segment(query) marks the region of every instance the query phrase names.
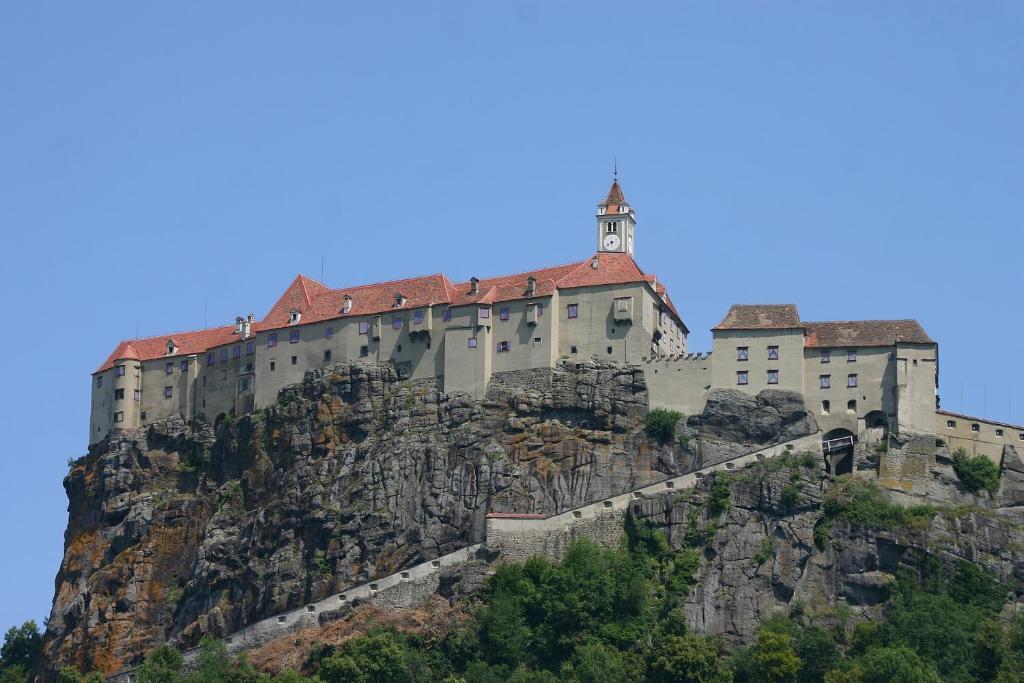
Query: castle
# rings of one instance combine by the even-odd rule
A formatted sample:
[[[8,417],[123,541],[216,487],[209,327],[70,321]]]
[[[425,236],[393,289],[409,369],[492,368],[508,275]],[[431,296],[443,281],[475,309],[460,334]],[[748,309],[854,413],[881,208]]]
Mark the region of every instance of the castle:
[[[711,388],[729,388],[753,395],[767,388],[799,392],[821,427],[825,452],[893,433],[920,432],[944,435],[950,445],[998,459],[1004,443],[1024,444],[1024,428],[937,410],[938,346],[915,320],[803,322],[795,305],[734,305],[713,330],[712,353],[687,353],[687,329],[663,284],[635,263],[636,216],[615,179],[596,213],[597,252],[583,261],[510,275],[453,282],[442,274],[336,289],[299,274],[265,317],[239,316],[232,325],[121,342],[93,375],[89,443],[101,442],[112,430],[137,430],[155,421],[177,416],[215,420],[272,405],[283,387],[302,381],[305,372],[355,360],[390,361],[409,379],[431,382],[447,393],[462,391],[482,399],[490,386],[541,380],[562,359],[599,358],[643,366],[650,404],[690,414],[702,411]]]

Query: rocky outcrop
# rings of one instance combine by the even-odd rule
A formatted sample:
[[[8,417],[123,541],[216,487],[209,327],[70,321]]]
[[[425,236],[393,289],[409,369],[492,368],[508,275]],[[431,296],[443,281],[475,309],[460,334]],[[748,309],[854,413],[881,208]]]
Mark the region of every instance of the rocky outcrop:
[[[951,569],[958,560],[975,562],[1003,579],[1019,604],[1024,593],[1024,527],[1018,509],[999,508],[992,504],[940,508],[927,525],[873,529],[854,526],[839,518],[826,523],[821,500],[835,480],[825,477],[816,460],[810,469],[793,456],[776,462],[768,461],[731,474],[717,473],[728,481],[731,501],[724,513],[709,514],[708,497],[714,479],[706,477],[695,489],[634,502],[630,512],[663,530],[673,546],[696,545],[704,556],[695,587],[684,606],[689,625],[695,632],[721,636],[732,646],[750,641],[762,621],[775,613],[798,607],[821,616],[846,612],[850,619],[877,619],[899,570],[919,571],[924,563],[937,561]],[[886,494],[903,498],[897,491]]]
[[[70,503],[64,553],[46,636],[45,655],[49,672],[65,664],[111,673],[132,664],[154,645],[167,641],[190,647],[206,634],[223,636],[255,621],[482,540],[486,512],[556,513],[693,469],[697,448],[649,442],[640,425],[648,402],[641,369],[597,361],[559,364],[545,384],[499,385],[483,402],[461,394],[443,395],[433,384],[407,381],[390,365],[351,365],[309,374],[303,384],[283,390],[277,406],[216,425],[172,420],[151,426],[145,433],[120,433],[97,445],[74,466],[64,482]]]

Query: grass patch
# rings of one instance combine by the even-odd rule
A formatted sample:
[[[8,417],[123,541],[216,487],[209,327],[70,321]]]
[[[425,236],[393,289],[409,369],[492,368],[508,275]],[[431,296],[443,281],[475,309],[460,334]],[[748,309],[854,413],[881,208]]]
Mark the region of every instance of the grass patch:
[[[853,525],[873,529],[894,529],[905,528],[915,530],[924,529],[937,513],[933,506],[919,505],[905,507],[889,501],[873,483],[841,476],[826,493],[824,499],[824,508],[826,516],[832,519],[841,518]]]
[[[772,539],[767,537],[762,540],[761,547],[753,559],[756,565],[761,565],[770,560],[774,557],[774,543]]]

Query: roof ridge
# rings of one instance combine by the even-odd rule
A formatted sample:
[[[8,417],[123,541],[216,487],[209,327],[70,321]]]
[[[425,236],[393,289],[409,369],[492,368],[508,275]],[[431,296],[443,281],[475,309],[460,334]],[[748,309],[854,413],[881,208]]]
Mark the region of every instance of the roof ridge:
[[[803,321],[805,325],[818,324],[856,323],[890,322],[912,322],[920,324],[919,320],[912,318],[895,318],[891,319],[871,319],[849,320],[838,320],[816,321]]]
[[[432,273],[432,274],[412,276],[413,277],[399,278],[349,287],[329,288],[333,292],[346,292],[350,290],[372,287],[376,287],[414,280],[433,278],[442,278],[448,280],[444,273]]]
[[[221,325],[174,332],[130,339],[122,339],[120,343],[127,343],[148,341],[153,340],[173,337],[175,335],[179,335],[194,334],[207,331],[217,330],[234,326],[228,322],[227,324]]]
[[[528,275],[539,271],[550,270],[572,266],[577,267],[584,264],[589,260],[577,261],[530,269],[516,273],[504,275],[497,275],[485,277],[478,277],[481,281],[490,279],[509,278]],[[458,284],[471,281],[468,279],[454,282],[453,284]]]

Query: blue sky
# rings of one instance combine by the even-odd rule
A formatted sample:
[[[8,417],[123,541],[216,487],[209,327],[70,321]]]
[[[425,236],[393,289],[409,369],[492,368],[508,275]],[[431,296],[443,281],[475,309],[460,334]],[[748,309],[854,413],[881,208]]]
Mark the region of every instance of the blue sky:
[[[1009,420],[1024,421],[1020,279],[1024,245],[1024,126],[1024,4],[1008,2],[708,3],[491,2],[405,3],[42,3],[14,0],[0,4],[0,276],[8,323],[0,342],[7,380],[1,397],[0,538],[9,560],[0,564],[0,628],[48,614],[66,523],[65,462],[86,452],[89,375],[120,339],[202,327],[254,310],[261,317],[298,271],[337,286],[443,271],[457,279],[580,260],[593,250],[593,207],[607,189],[615,156],[626,195],[638,212],[637,259],[668,285],[691,333],[691,350],[709,349],[709,329],[734,302],[796,302],[805,320],[916,317],[940,344],[942,406]]]

